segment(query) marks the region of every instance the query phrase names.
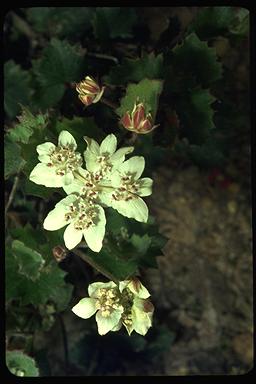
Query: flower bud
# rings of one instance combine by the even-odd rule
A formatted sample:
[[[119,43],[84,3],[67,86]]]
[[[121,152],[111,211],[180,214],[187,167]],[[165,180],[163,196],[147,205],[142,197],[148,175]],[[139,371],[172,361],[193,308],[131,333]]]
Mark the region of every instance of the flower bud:
[[[89,106],[90,104],[98,102],[102,96],[104,91],[105,87],[100,87],[95,80],[88,76],[86,76],[84,80],[83,80],[79,83],[76,84],[76,89],[79,94],[79,98],[85,106]]]
[[[121,124],[128,130],[141,134],[145,134],[150,132],[158,126],[159,125],[153,125],[153,119],[151,114],[150,113],[146,114],[144,105],[141,103],[137,104],[135,103],[134,107],[132,112],[127,111],[121,119]]]

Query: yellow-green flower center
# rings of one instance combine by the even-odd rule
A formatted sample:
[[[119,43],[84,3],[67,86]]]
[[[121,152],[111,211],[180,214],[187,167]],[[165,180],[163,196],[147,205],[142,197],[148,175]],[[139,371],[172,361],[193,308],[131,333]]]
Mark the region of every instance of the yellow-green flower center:
[[[139,183],[138,181],[134,181],[134,176],[129,174],[126,175],[121,178],[121,183],[120,187],[116,189],[114,193],[112,195],[113,198],[118,201],[123,200],[127,201],[132,199],[137,198],[137,193],[139,190]]]
[[[67,146],[59,146],[61,147],[56,147],[54,151],[50,154],[50,161],[48,164],[49,168],[50,167],[54,166],[56,169],[56,174],[59,175],[63,176],[68,172],[73,171],[82,165],[82,158],[80,153],[74,151],[71,147]]]
[[[107,317],[110,316],[113,311],[117,309],[122,309],[122,305],[120,303],[120,298],[119,293],[117,288],[100,288],[97,293],[96,306],[96,308],[100,310],[103,317]]]
[[[69,206],[69,210],[65,215],[65,220],[68,221],[74,221],[74,225],[75,229],[80,230],[88,229],[90,227],[95,225],[94,220],[97,216],[97,212],[95,208],[95,207],[89,205],[86,201],[81,198],[80,198]]]

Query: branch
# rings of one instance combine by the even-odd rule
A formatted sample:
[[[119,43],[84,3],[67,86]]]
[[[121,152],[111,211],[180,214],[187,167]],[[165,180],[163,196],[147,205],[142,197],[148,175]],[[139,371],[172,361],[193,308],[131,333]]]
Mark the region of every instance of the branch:
[[[106,105],[114,109],[115,109],[119,106],[118,105],[114,103],[103,97],[101,97],[100,101],[104,103]]]
[[[82,259],[89,264],[95,269],[103,275],[107,277],[109,280],[114,281],[117,285],[119,282],[112,274],[108,272],[93,260],[86,254],[76,249],[75,249],[71,251],[74,253]]]
[[[19,177],[20,176],[16,175],[14,181],[11,191],[9,196],[8,201],[5,208],[5,217],[7,214],[7,212],[13,200],[17,187],[19,179]]]

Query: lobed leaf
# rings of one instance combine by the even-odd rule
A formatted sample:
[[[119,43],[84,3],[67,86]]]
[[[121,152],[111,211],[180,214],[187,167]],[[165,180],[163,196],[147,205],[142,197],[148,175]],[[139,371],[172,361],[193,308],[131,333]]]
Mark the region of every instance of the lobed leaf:
[[[139,82],[145,78],[152,79],[163,78],[163,54],[156,55],[152,51],[150,54],[146,54],[142,57],[137,59],[124,59],[122,64],[112,68],[108,76],[106,76],[104,80],[112,84],[123,84],[129,82]]]
[[[6,364],[11,373],[17,376],[32,377],[38,377],[39,375],[39,371],[36,365],[36,363],[34,359],[23,352],[18,350],[14,350],[12,351],[7,351],[6,354]]]
[[[29,104],[31,92],[29,84],[30,78],[28,72],[24,70],[12,60],[8,60],[4,65],[4,107],[5,111],[11,119],[15,117],[20,111],[20,103],[25,105]]]
[[[126,95],[121,99],[121,103],[120,107],[116,109],[117,114],[121,117],[128,111],[132,111],[134,105],[137,100],[144,103],[146,111],[146,113],[151,112],[154,121],[157,110],[159,95],[161,94],[163,85],[163,80],[155,80],[145,79],[136,84],[129,84],[126,90]]]

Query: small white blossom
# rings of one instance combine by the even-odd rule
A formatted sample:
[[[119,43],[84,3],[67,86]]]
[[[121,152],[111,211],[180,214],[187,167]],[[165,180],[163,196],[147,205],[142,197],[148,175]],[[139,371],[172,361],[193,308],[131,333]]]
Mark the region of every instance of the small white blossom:
[[[87,144],[87,148],[84,154],[84,158],[86,163],[86,167],[88,171],[96,173],[97,172],[101,177],[105,177],[116,169],[122,164],[125,159],[125,155],[131,153],[134,149],[134,147],[127,147],[121,148],[116,151],[117,145],[117,140],[114,134],[109,134],[102,142],[100,145],[94,140],[90,138],[85,136],[84,138]]]
[[[140,178],[145,166],[145,161],[143,157],[139,156],[134,156],[120,165],[118,169],[111,175],[111,184],[115,189],[112,193],[108,195],[109,199],[106,203],[110,206],[115,209],[121,214],[129,218],[133,218],[138,221],[143,222],[147,222],[148,218],[148,207],[140,196],[149,196],[152,192],[152,186],[153,180],[149,178]]]
[[[81,154],[75,151],[77,147],[76,141],[68,131],[62,131],[59,136],[58,141],[58,146],[56,146],[50,142],[46,142],[37,146],[38,158],[40,163],[35,166],[30,175],[29,179],[37,184],[45,185],[47,187],[62,187],[73,182],[74,178],[74,172],[80,168],[82,164],[82,159]]]
[[[85,239],[89,248],[98,253],[102,247],[102,243],[105,233],[105,226],[106,222],[104,210],[100,205],[94,204],[89,204],[87,200],[82,197],[84,196],[78,196],[74,194],[71,194],[56,204],[55,208],[51,211],[49,213],[45,219],[43,225],[45,229],[51,231],[56,230],[68,225],[64,233],[64,241],[67,248],[72,249],[78,244],[79,244],[84,236]]]
[[[141,283],[137,278],[130,280],[126,280],[119,283],[119,286],[113,282],[106,283],[98,282],[90,284],[88,288],[89,297],[81,299],[71,310],[79,317],[86,319],[90,317],[96,313],[96,320],[98,327],[98,331],[101,336],[111,331],[117,331],[124,325],[129,335],[134,331],[142,335],[146,334],[148,330],[152,325],[152,319],[154,308],[152,304],[148,299],[150,295],[146,288]]]

